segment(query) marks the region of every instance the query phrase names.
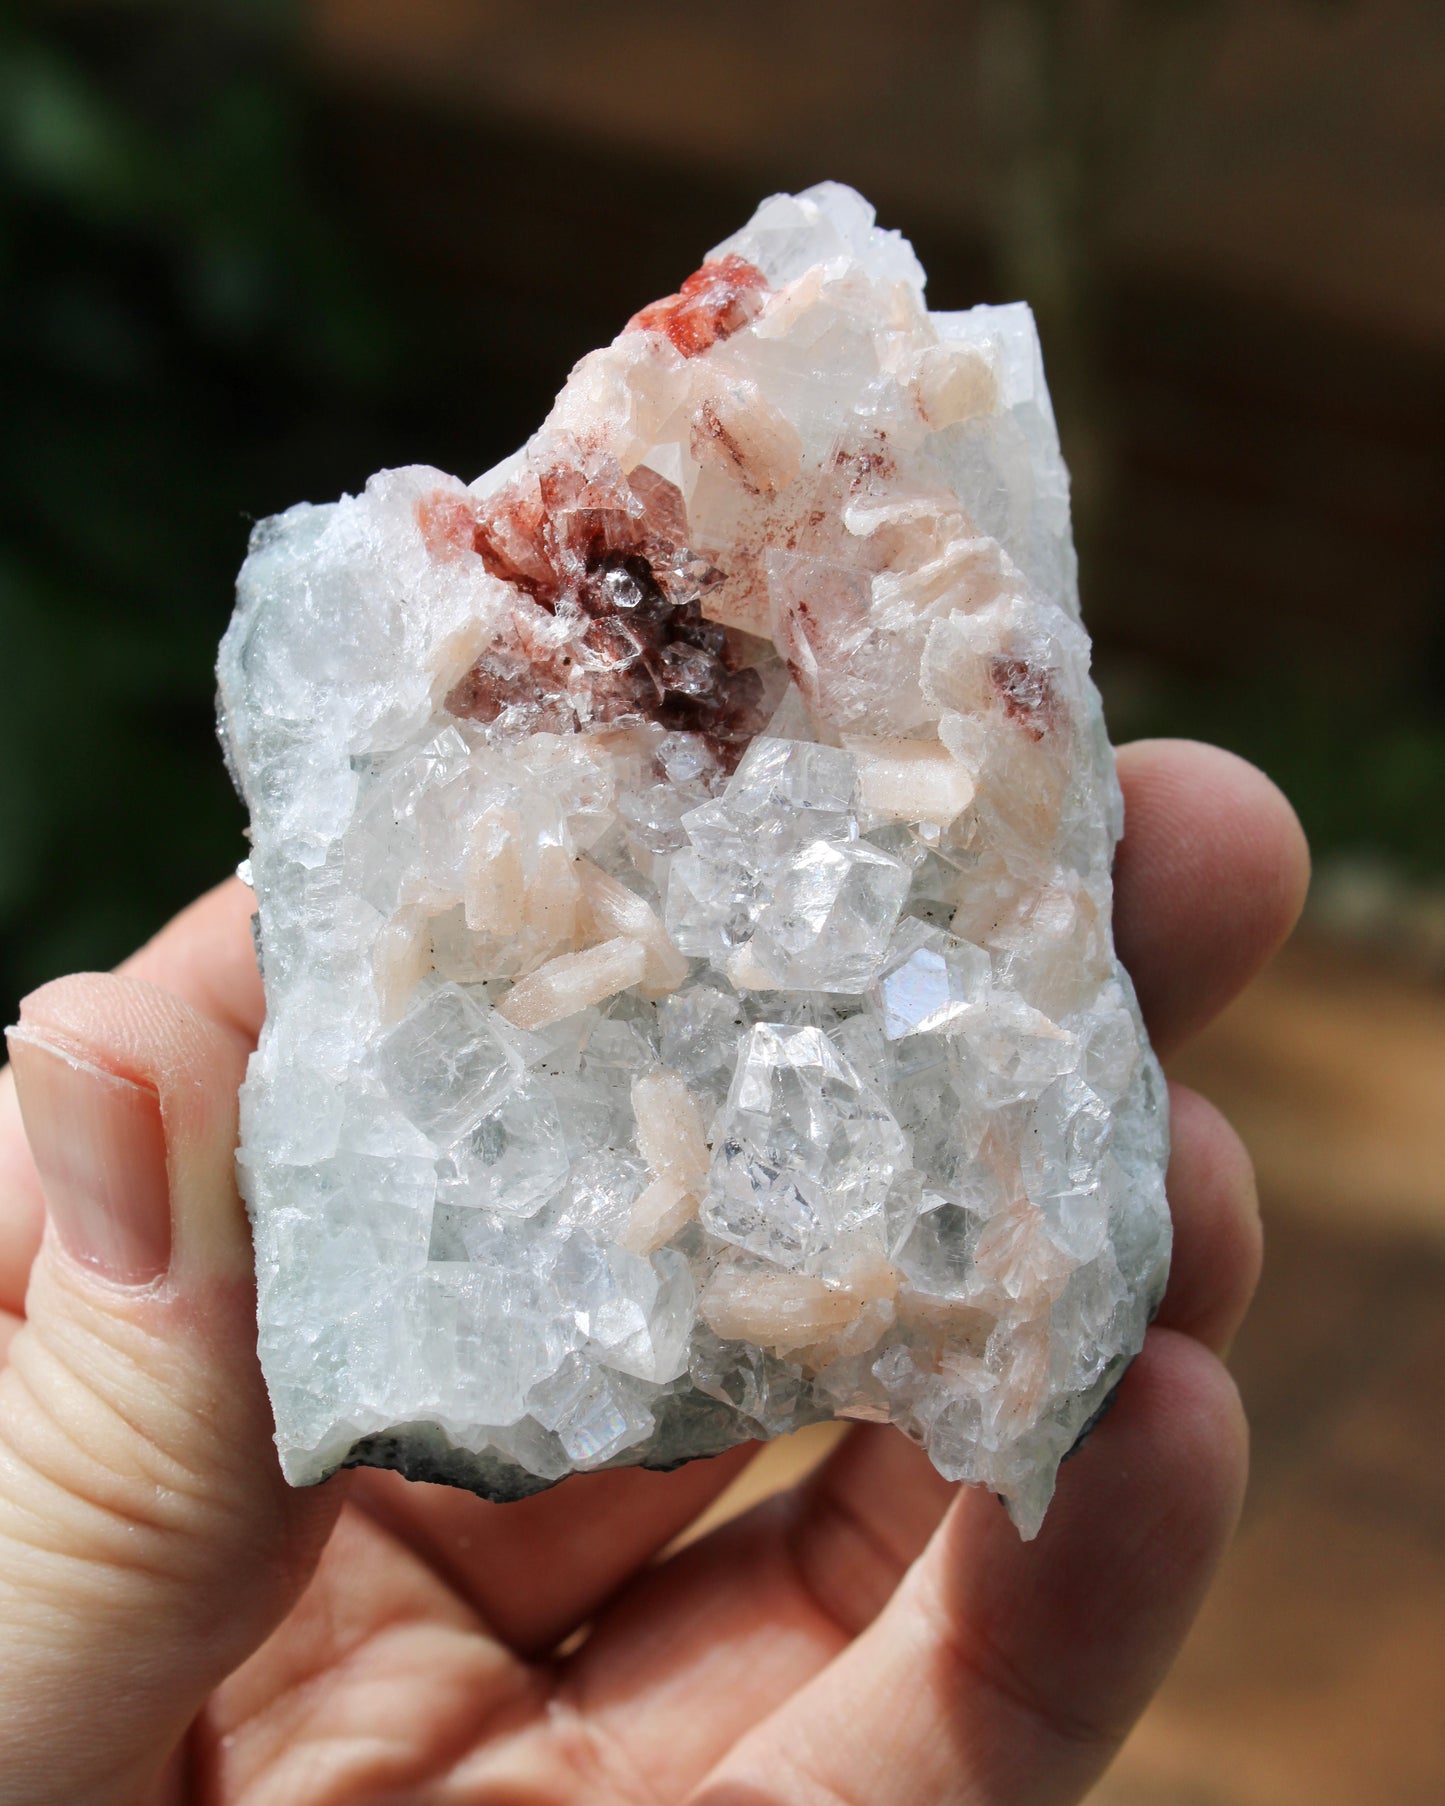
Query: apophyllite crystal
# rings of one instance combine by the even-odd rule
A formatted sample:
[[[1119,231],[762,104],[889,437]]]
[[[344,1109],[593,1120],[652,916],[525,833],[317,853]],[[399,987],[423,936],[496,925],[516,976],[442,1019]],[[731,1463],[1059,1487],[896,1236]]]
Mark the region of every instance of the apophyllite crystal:
[[[241,1170],[258,1248],[261,1347],[286,1475],[300,1484],[366,1462],[515,1499],[582,1468],[673,1464],[833,1415],[895,1423],[925,1446],[940,1472],[997,1490],[1026,1535],[1038,1528],[1059,1466],[1138,1349],[1168,1265],[1161,1078],[1110,937],[1111,861],[1122,812],[1077,605],[1065,478],[1031,316],[1023,305],[930,315],[912,250],[845,187],[772,198],[682,286],[577,365],[544,426],[521,452],[469,486],[428,468],[381,472],[359,497],[293,509],[256,529],[220,666],[224,737],[250,812],[268,1020],[245,1087]]]

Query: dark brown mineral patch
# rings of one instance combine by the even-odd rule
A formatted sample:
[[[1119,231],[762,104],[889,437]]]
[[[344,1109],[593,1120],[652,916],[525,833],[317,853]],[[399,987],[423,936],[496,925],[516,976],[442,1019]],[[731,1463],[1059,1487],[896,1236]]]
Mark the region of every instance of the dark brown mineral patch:
[[[624,476],[611,458],[589,458],[579,448],[576,459],[523,473],[485,503],[441,491],[418,505],[418,520],[430,552],[440,560],[472,553],[515,593],[508,619],[482,656],[452,690],[445,705],[456,716],[488,723],[504,718],[524,731],[554,731],[654,721],[670,730],[699,733],[729,768],[766,721],[765,683],[737,632],[703,619],[700,597],[722,574],[686,548],[687,510],[677,486],[645,467]]]
[[[995,656],[990,663],[990,679],[1008,717],[1022,727],[1032,740],[1040,741],[1058,724],[1062,707],[1051,673],[1021,657]]]

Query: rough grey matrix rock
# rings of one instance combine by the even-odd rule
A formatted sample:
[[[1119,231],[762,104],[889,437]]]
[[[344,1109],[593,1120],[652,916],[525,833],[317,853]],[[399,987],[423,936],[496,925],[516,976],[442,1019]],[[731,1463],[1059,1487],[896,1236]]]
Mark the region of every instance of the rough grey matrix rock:
[[[261,1349],[286,1476],[303,1484],[360,1461],[515,1499],[582,1468],[678,1462],[834,1415],[895,1423],[924,1444],[940,1472],[997,1490],[1026,1536],[1040,1525],[1058,1466],[1139,1347],[1168,1268],[1165,1091],[1111,937],[1111,859],[1122,810],[1078,611],[1064,472],[1031,315],[1023,305],[930,315],[913,251],[848,188],[771,199],[692,278],[579,365],[528,447],[470,486],[425,467],[379,473],[358,497],[294,508],[256,529],[220,662],[223,735],[251,816],[268,1019],[245,1086],[240,1168],[257,1240]]]

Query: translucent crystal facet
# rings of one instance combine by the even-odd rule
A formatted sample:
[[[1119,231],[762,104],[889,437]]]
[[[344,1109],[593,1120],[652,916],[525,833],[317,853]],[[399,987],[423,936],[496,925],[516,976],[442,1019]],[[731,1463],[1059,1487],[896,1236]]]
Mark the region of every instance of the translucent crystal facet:
[[[890,1040],[943,1029],[958,1023],[987,998],[991,977],[991,961],[986,951],[911,917],[902,936],[891,950],[872,992],[881,1017],[883,1035]]]
[[[491,1010],[475,1002],[456,985],[447,984],[424,997],[380,1043],[380,1064],[387,1088],[413,1123],[443,1145],[462,1131],[487,1119],[490,1108],[512,1088],[520,1073],[520,1060],[493,1026]]]
[[[1167,1271],[1165,1090],[1110,936],[1111,860],[1122,814],[1078,608],[1066,482],[1031,317],[1023,306],[929,313],[917,259],[850,189],[773,197],[691,277],[575,368],[544,425],[519,453],[470,485],[423,467],[379,473],[356,498],[294,509],[256,528],[220,661],[223,739],[248,807],[268,1017],[242,1096],[241,1176],[256,1235],[261,1350],[285,1473],[298,1484],[371,1460],[508,1500],[601,1465],[675,1463],[834,1415],[901,1425],[949,1476],[993,1487],[1026,1535],[1040,1524],[1058,1467],[1137,1351]]]
[[[730,1093],[717,1126],[715,1155],[703,1221],[719,1238],[760,1254],[780,1265],[814,1271],[843,1266],[863,1247],[883,1248],[885,1203],[892,1183],[910,1164],[907,1140],[884,1102],[846,1062],[820,1028],[760,1023],[752,1028],[739,1056]]]

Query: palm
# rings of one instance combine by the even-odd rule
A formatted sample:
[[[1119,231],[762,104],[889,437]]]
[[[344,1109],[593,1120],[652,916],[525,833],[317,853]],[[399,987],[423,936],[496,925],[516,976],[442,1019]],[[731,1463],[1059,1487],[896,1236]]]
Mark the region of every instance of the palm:
[[[1082,1458],[1066,1467],[1043,1536],[1025,1549],[992,1499],[945,1485],[918,1451],[889,1429],[855,1427],[818,1471],[797,1487],[664,1559],[657,1559],[748,1459],[744,1450],[664,1476],[630,1471],[579,1477],[524,1504],[500,1507],[379,1472],[361,1472],[284,1505],[322,1528],[345,1495],[315,1575],[283,1624],[206,1702],[166,1797],[275,1806],[361,1801],[664,1802],[694,1798],[718,1806],[858,1798],[876,1802],[1077,1798],[1144,1701],[1193,1613],[1236,1504],[1244,1451],[1235,1401],[1215,1358],[1247,1304],[1257,1253],[1245,1167],[1226,1128],[1202,1100],[1178,1094],[1170,1183],[1178,1243],[1168,1300],[1114,1412]],[[1130,832],[1119,868],[1118,934],[1160,1046],[1167,1048],[1208,1019],[1269,952],[1292,913],[1303,864],[1282,812],[1242,807],[1217,759],[1187,748],[1137,748],[1121,762],[1130,792]],[[254,1036],[262,1006],[238,887],[222,887],[135,959],[130,970],[178,992],[243,1038]],[[18,1313],[41,1210],[14,1120],[0,1118],[0,1299]]]
[[[217,1776],[219,1800],[249,1800],[265,1776],[267,1800],[316,1802],[316,1774],[325,1771],[338,1801],[379,1796],[428,1799],[532,1798],[595,1802],[680,1800],[725,1751],[831,1660],[890,1592],[953,1492],[900,1437],[866,1430],[795,1496],[776,1501],[658,1566],[648,1560],[719,1488],[739,1464],[731,1458],[663,1476],[629,1473],[582,1477],[523,1507],[494,1508],[380,1474],[359,1476],[309,1593],[275,1638],[215,1696],[198,1731],[203,1763]],[[607,1600],[583,1649],[558,1661],[547,1653]],[[903,1523],[881,1508],[909,1500]],[[876,1512],[880,1522],[854,1521],[853,1510]]]

